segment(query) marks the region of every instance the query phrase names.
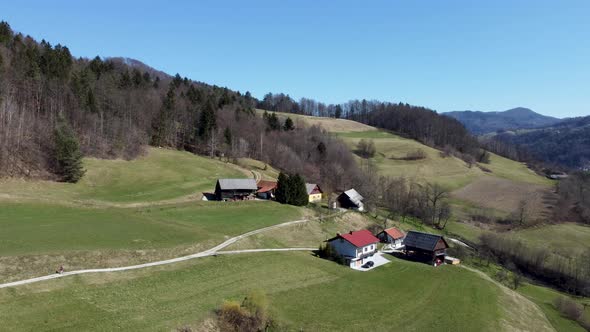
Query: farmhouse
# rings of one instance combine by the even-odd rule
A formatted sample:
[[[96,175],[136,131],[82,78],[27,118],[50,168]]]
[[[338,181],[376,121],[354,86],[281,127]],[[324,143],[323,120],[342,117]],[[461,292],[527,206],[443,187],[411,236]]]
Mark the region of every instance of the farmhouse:
[[[354,231],[344,234],[339,234],[335,237],[326,241],[330,245],[331,249],[343,258],[346,265],[353,267],[359,267],[369,260],[368,258],[372,256],[377,250],[376,244],[379,243],[379,239],[374,236],[369,230],[361,230],[359,231]]]
[[[215,190],[215,196],[217,200],[241,200],[248,199],[254,195],[258,188],[254,179],[218,179]]]
[[[403,241],[405,254],[422,261],[428,262],[436,266],[442,264],[445,260],[446,250],[449,246],[443,236],[415,231],[409,231]]]
[[[363,197],[354,189],[350,189],[339,195],[337,199],[339,205],[343,208],[352,209],[360,211],[364,211]]]
[[[257,183],[257,197],[261,199],[265,199],[269,200],[274,198],[275,191],[277,187],[277,182],[273,181],[261,180]]]
[[[385,230],[377,234],[377,236],[383,244],[384,243],[390,244],[394,248],[398,248],[402,246],[405,235],[403,232],[398,229],[394,227],[386,229]]]
[[[316,184],[312,184],[306,183],[306,190],[309,198],[309,202],[311,203],[320,202],[322,199],[322,193],[323,193],[320,187]]]

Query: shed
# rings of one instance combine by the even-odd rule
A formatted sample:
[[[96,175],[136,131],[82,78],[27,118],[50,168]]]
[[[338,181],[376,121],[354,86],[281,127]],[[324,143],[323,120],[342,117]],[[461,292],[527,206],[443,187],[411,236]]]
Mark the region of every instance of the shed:
[[[432,234],[414,231],[407,232],[407,234],[403,242],[405,248],[404,250],[407,255],[411,255],[419,259],[425,259],[429,260],[431,264],[440,265],[439,263],[444,262],[446,254],[446,249],[450,247],[442,235]]]
[[[381,232],[377,234],[377,236],[383,244],[384,243],[391,244],[395,248],[399,248],[403,243],[403,239],[405,238],[405,234],[400,230],[394,227],[383,230],[382,232]]]
[[[263,199],[272,199],[274,198],[274,194],[277,187],[277,182],[275,181],[260,180],[257,184],[257,197]]]
[[[217,182],[215,192],[215,196],[217,200],[241,200],[246,199],[250,197],[256,192],[258,188],[255,179],[218,179]]]
[[[338,196],[337,200],[339,205],[343,208],[354,209],[360,211],[364,211],[364,205],[362,201],[364,200],[363,196],[358,193],[355,189],[349,189]]]

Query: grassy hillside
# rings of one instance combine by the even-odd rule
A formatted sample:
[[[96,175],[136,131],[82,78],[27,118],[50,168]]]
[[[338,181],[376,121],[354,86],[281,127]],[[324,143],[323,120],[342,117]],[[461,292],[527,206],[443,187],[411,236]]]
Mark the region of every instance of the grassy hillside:
[[[190,153],[163,149],[149,148],[145,156],[132,161],[85,158],[84,163],[87,173],[78,184],[60,183],[45,181],[27,181],[16,179],[1,179],[0,199],[16,201],[32,200],[37,201],[43,200],[64,203],[107,204],[113,205],[135,203],[145,203],[177,199],[183,197],[190,196],[190,200],[198,198],[203,191],[213,191],[216,179],[222,177],[252,177],[251,173],[232,164],[194,155]]]
[[[586,250],[590,250],[590,226],[582,225],[571,223],[561,224],[551,225],[523,230],[513,234],[513,236],[524,241],[534,246],[546,248],[553,251],[568,255],[568,253]]]
[[[171,267],[112,274],[105,276],[92,275],[52,281],[20,288],[0,290],[0,319],[7,330],[114,330],[169,330],[187,324],[198,327],[224,299],[241,299],[250,289],[261,289],[269,294],[272,310],[278,320],[290,330],[323,331],[355,331],[367,329],[378,331],[395,329],[404,331],[431,330],[487,331],[523,329],[539,331],[550,330],[548,323],[538,311],[530,311],[530,304],[507,297],[497,286],[466,270],[452,266],[436,269],[423,265],[397,260],[370,273],[357,272],[311,256],[305,253],[263,253],[259,254],[211,257]]]
[[[363,132],[350,132],[337,134],[349,145],[351,149],[355,149],[358,142],[362,139],[372,139],[375,144],[377,153],[374,159],[381,175],[390,176],[404,176],[439,183],[453,189],[461,188],[479,178],[486,176],[491,176],[531,184],[548,185],[550,181],[537,175],[522,164],[496,155],[492,155],[490,163],[483,165],[493,172],[487,173],[476,167],[469,168],[463,160],[453,157],[442,158],[439,150],[424,145],[414,140],[403,138],[393,134],[381,131],[365,131]],[[403,159],[407,154],[421,149],[426,155],[425,159],[410,161]]]
[[[46,181],[25,181],[17,179],[4,179],[0,188],[0,281],[14,280],[51,273],[61,264],[68,270],[97,267],[113,267],[190,254],[222,242],[225,238],[270,225],[300,218],[302,209],[270,202],[254,202],[228,203],[200,201],[200,192],[213,190],[217,177],[253,177],[250,169],[182,152],[161,149],[149,149],[147,155],[135,161],[84,159],[88,174],[78,185]]]

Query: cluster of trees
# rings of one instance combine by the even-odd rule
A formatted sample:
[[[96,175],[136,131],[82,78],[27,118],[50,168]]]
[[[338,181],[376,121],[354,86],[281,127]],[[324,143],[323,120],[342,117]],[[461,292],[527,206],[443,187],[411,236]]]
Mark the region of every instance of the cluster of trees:
[[[539,280],[546,282],[574,295],[590,296],[590,250],[580,253],[571,253],[568,255],[562,255],[553,252],[546,248],[531,247],[520,241],[500,234],[490,233],[480,236],[481,246],[480,250],[490,252],[497,260],[501,264],[524,273],[532,276]]]
[[[225,301],[220,308],[215,311],[219,330],[224,331],[249,332],[254,332],[274,330],[278,328],[276,321],[273,319],[269,309],[269,302],[266,294],[260,291],[251,291],[241,302],[237,301]]]
[[[557,184],[558,201],[555,209],[558,220],[569,221],[575,221],[590,224],[590,172],[576,172],[571,174],[568,178],[562,180]]]
[[[430,226],[440,229],[444,229],[447,225],[451,217],[451,208],[448,201],[449,197],[449,191],[441,185],[428,183],[422,184],[416,181],[402,177],[390,179],[384,178],[380,181],[382,188],[381,204],[389,212],[392,217],[400,217],[404,222],[407,217],[413,217]]]
[[[578,322],[582,327],[588,331],[590,331],[590,319],[585,317],[585,306],[575,301],[568,297],[564,296],[558,296],[553,302],[555,307],[561,315],[571,320]]]
[[[293,120],[289,117],[285,118],[284,124],[281,124],[279,119],[275,112],[270,112],[270,113],[265,110],[263,114],[263,118],[265,121],[267,125],[267,130],[271,131],[274,130],[283,130],[287,131],[294,130],[295,128]]]
[[[278,177],[277,186],[275,193],[276,200],[283,204],[288,204],[298,206],[303,206],[307,205],[309,201],[307,192],[306,188],[306,184],[303,178],[298,174],[292,175],[288,175],[284,173],[280,173]]]
[[[360,156],[364,158],[372,158],[375,156],[376,152],[376,148],[373,140],[370,140],[362,138],[357,144],[356,150],[355,152]]]

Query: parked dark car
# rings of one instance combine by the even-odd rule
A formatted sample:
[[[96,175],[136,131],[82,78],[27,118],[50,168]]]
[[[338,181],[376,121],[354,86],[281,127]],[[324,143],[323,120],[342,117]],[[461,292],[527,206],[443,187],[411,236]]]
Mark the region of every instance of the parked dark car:
[[[361,266],[364,268],[370,268],[374,266],[374,262],[373,261],[369,261],[363,265]]]

